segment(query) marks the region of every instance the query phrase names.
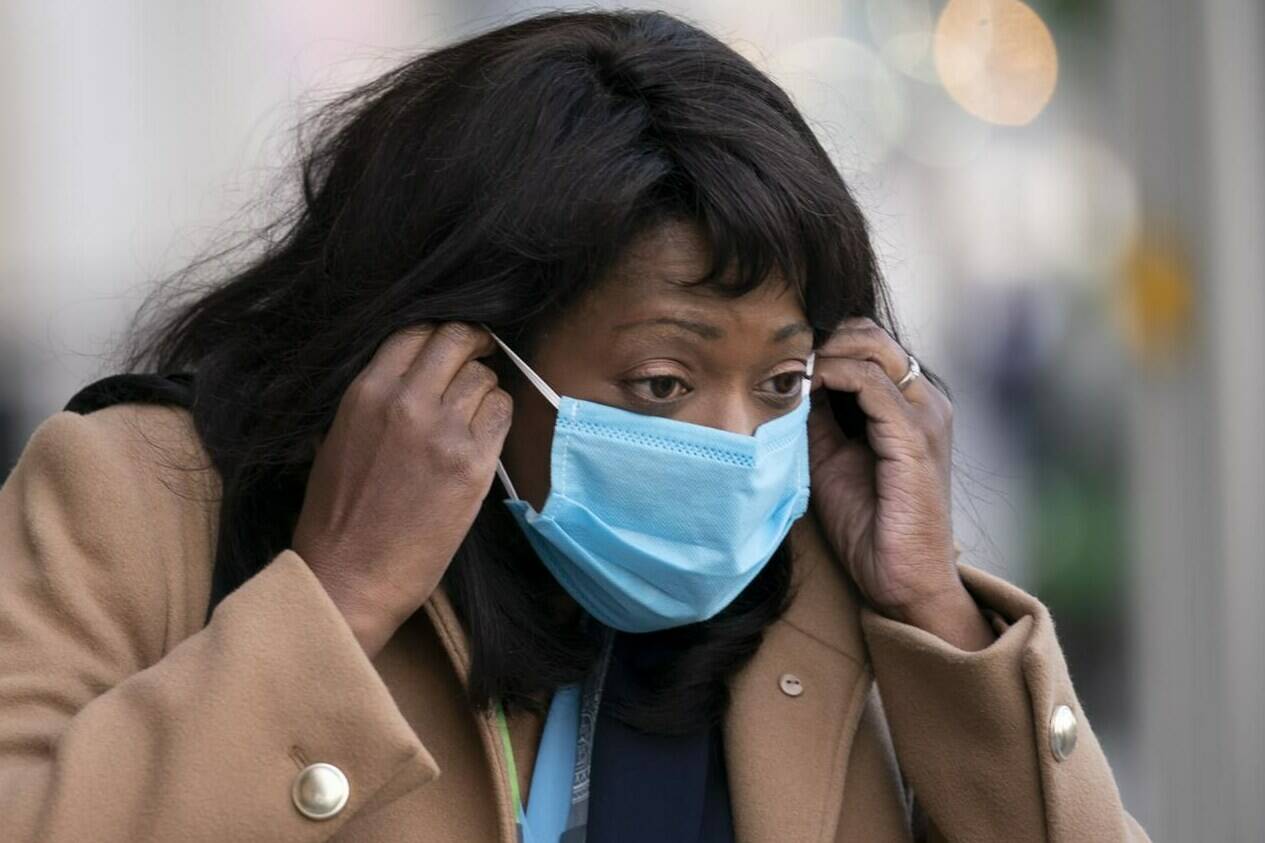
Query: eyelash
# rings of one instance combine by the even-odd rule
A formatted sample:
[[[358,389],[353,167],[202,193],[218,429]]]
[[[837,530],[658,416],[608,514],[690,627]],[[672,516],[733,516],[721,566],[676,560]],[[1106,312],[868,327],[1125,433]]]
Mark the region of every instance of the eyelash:
[[[793,382],[790,386],[788,392],[779,392],[775,390],[771,393],[776,397],[770,402],[779,405],[789,404],[798,394],[799,386],[807,370],[792,370],[777,373],[766,380],[770,381],[784,377],[790,379],[793,375]],[[630,379],[625,382],[631,387],[636,384],[648,384],[653,381],[664,380],[682,384],[686,383],[683,379],[674,375],[655,375],[646,377]],[[636,397],[648,403],[659,404],[667,404],[678,400],[687,392],[672,398],[642,395],[634,390]]]

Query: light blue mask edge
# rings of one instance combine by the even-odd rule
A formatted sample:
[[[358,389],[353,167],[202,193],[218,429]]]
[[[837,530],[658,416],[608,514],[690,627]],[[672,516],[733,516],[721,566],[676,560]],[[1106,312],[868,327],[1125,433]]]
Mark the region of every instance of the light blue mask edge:
[[[798,441],[800,425],[805,423],[812,404],[806,394],[796,407],[759,425],[752,434],[742,434],[683,420],[644,414],[611,405],[565,396],[560,398],[555,430],[562,427],[586,430],[614,440],[625,439],[630,428],[635,436],[685,444],[693,448],[736,457],[744,462],[751,460],[758,453],[772,453]]]

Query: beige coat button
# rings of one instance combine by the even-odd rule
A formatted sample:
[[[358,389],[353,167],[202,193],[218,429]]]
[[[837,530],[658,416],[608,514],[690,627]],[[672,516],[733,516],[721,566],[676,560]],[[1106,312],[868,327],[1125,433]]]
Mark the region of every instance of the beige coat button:
[[[793,674],[789,673],[785,673],[779,679],[779,686],[782,691],[789,696],[796,697],[802,694],[804,690],[801,680]]]
[[[1066,705],[1059,705],[1054,709],[1050,722],[1050,743],[1053,754],[1057,761],[1062,761],[1069,757],[1075,748],[1077,737],[1077,719],[1071,708]]]
[[[349,799],[349,783],[343,772],[336,766],[326,763],[312,763],[297,774],[293,782],[291,796],[295,807],[309,819],[322,820],[336,816],[343,808]]]

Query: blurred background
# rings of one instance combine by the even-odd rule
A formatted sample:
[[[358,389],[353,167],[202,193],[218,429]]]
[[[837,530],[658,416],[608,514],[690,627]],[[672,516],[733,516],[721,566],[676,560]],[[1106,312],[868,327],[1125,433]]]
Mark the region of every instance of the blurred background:
[[[1265,314],[1265,59],[1265,5],[1258,0],[814,0],[709,0],[656,4],[714,32],[779,80],[799,104],[866,208],[911,348],[949,379],[957,408],[955,518],[966,561],[1005,575],[1050,605],[1081,699],[1115,769],[1126,805],[1158,841],[1265,841],[1265,574],[1259,561],[1265,544],[1265,358],[1258,343]],[[217,242],[267,218],[266,196],[292,160],[294,124],[331,94],[424,50],[551,6],[485,0],[237,0],[230,2],[3,0],[0,11],[0,426],[0,478],[6,475],[30,432],[87,381],[113,372],[107,355],[150,286]]]

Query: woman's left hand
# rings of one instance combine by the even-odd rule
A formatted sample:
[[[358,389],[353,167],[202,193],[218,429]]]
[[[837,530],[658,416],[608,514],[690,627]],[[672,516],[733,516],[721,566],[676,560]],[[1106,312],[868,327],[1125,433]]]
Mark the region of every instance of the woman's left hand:
[[[958,576],[952,527],[950,474],[952,406],[948,398],[925,377],[915,378],[902,392],[895,384],[908,370],[907,354],[890,334],[867,317],[846,319],[817,351],[811,389],[826,388],[854,393],[867,419],[865,438],[848,439],[834,419],[824,393],[816,390],[809,418],[811,497],[826,537],[866,600],[882,614],[929,629],[962,645],[985,646],[992,638],[983,617]]]

